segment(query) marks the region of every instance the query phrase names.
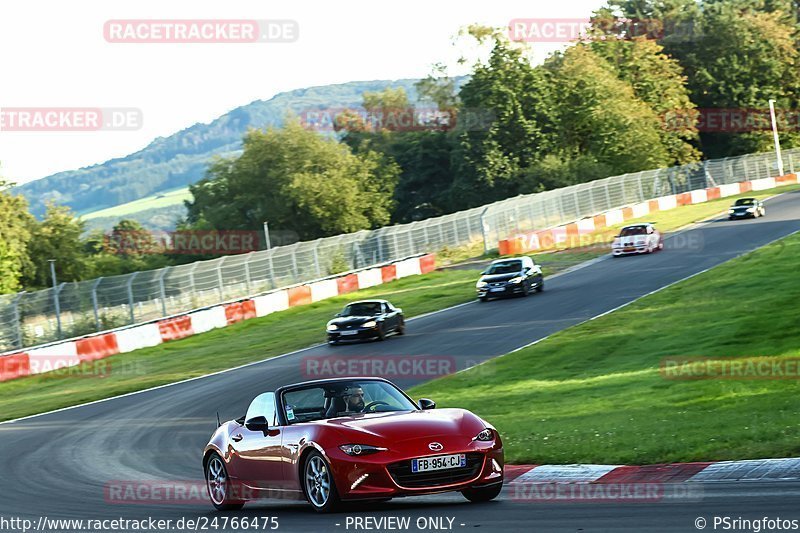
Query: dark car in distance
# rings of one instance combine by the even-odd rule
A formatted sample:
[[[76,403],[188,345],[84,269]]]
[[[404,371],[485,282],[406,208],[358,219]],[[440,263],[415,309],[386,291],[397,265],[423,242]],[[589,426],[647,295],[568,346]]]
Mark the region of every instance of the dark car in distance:
[[[490,298],[519,295],[526,296],[533,290],[540,293],[544,287],[544,281],[541,267],[534,262],[532,258],[526,256],[520,257],[501,259],[493,261],[486,270],[482,272],[479,280],[476,285],[477,296],[480,301],[485,302]]]
[[[327,338],[329,344],[336,344],[342,341],[348,341],[372,339],[384,340],[386,336],[392,333],[403,335],[405,331],[405,323],[402,309],[394,307],[391,303],[385,300],[364,300],[350,303],[327,324]]]
[[[766,215],[765,207],[761,200],[754,198],[740,198],[729,208],[728,215],[729,220],[741,219],[742,218],[756,218],[760,216],[762,217]]]

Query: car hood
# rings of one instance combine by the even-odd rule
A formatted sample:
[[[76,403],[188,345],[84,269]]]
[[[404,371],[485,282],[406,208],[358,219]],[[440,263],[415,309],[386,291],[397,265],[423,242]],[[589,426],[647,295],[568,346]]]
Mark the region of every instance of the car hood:
[[[745,211],[750,208],[754,208],[757,206],[733,206],[730,208],[736,211]]]
[[[500,282],[507,281],[514,278],[523,275],[519,272],[515,272],[517,273],[503,274],[485,275],[481,276],[480,281],[489,283],[494,282]]]
[[[471,439],[487,426],[481,419],[469,411],[461,409],[435,409],[433,410],[370,414],[353,417],[343,417],[326,420],[325,424],[334,428],[347,439],[362,437],[372,442],[395,443],[409,440],[426,439],[442,436],[461,436]]]
[[[340,317],[332,319],[328,324],[334,324],[338,326],[348,326],[359,325],[371,320],[375,320],[379,318],[374,316],[350,316],[346,317]]]

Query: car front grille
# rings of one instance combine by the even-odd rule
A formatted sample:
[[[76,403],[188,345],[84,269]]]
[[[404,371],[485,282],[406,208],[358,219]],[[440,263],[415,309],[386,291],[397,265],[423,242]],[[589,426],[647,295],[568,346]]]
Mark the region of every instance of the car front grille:
[[[483,465],[484,455],[479,453],[466,453],[466,466],[450,469],[419,473],[411,473],[411,460],[404,461],[390,464],[387,469],[394,480],[400,487],[413,488],[445,486],[471,480],[478,475]]]

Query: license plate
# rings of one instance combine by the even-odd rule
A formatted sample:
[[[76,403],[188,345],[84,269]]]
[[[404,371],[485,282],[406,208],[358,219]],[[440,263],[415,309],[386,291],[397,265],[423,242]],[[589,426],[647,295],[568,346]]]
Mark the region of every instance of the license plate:
[[[340,335],[354,335],[358,333],[358,331],[341,331]]]
[[[635,248],[631,247],[627,247],[629,248],[624,248],[623,252],[631,252],[635,251]]]
[[[505,289],[501,287],[497,288],[492,288],[491,287],[490,292],[503,292]]]
[[[465,454],[451,454],[453,455],[448,455],[424,458],[412,459],[412,472],[414,473],[438,470],[463,467],[466,467],[466,458]]]

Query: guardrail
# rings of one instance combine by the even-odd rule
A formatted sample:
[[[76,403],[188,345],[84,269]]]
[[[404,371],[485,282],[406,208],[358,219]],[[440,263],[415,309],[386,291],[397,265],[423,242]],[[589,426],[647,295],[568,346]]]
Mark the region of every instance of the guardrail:
[[[409,276],[428,273],[435,269],[435,255],[430,254],[407,258],[403,260],[268,292],[252,297],[211,306],[157,320],[73,339],[53,343],[0,356],[0,382],[71,367],[88,362],[183,338],[297,306],[304,305]]]

